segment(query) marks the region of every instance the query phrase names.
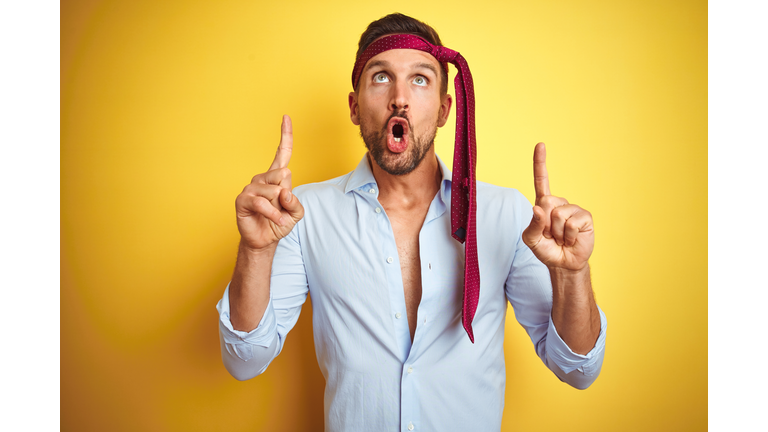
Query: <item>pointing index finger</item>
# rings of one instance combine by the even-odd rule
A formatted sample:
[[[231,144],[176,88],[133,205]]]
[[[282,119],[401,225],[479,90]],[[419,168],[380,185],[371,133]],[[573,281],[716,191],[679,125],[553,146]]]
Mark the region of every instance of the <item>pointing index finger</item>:
[[[274,159],[269,169],[270,171],[276,169],[287,167],[291,157],[293,146],[292,123],[290,118],[288,115],[284,115],[282,120],[281,129],[281,139]]]
[[[549,184],[548,173],[546,165],[546,150],[544,142],[540,142],[536,146],[534,150],[533,166],[535,191],[537,200],[542,197],[547,195],[551,195]]]

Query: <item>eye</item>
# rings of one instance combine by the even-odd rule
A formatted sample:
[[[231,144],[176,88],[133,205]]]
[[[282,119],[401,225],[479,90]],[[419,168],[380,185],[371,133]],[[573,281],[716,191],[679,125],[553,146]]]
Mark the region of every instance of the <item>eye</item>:
[[[428,82],[425,78],[421,76],[416,76],[418,77],[414,78],[413,83],[419,86],[425,86],[429,83]]]
[[[382,83],[390,81],[389,80],[388,76],[384,73],[376,73],[378,74],[374,75],[374,82],[378,83]]]

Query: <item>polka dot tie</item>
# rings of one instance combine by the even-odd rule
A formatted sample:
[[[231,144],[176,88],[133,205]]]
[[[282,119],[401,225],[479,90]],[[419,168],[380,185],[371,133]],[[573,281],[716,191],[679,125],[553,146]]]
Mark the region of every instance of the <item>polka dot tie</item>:
[[[477,254],[476,229],[476,189],[475,168],[476,164],[475,109],[473,82],[467,62],[459,53],[441,46],[435,46],[418,36],[405,34],[396,34],[383,37],[370,44],[357,61],[353,70],[352,77],[353,88],[356,88],[364,67],[369,60],[380,53],[393,49],[415,49],[430,53],[440,62],[447,72],[447,62],[452,64],[459,69],[454,81],[457,101],[457,119],[452,178],[451,203],[451,226],[452,236],[460,242],[465,243],[465,270],[464,293],[462,311],[462,324],[473,344],[474,337],[471,325],[478,305],[480,282]]]

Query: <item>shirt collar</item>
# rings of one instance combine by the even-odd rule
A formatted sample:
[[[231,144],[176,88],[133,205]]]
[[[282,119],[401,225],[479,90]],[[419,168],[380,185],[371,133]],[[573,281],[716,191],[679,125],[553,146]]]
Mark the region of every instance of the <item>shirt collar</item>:
[[[376,185],[376,181],[373,175],[368,159],[368,153],[366,153],[350,176],[344,190],[345,194],[351,191],[363,188],[370,185]],[[439,156],[437,156],[438,163],[440,167],[443,177],[440,189],[440,199],[445,206],[450,202],[450,196],[452,173],[450,169],[445,165]]]
[[[356,190],[368,185],[376,184],[376,182],[368,161],[368,153],[365,153],[357,166],[348,179],[344,190],[345,194],[351,191]]]

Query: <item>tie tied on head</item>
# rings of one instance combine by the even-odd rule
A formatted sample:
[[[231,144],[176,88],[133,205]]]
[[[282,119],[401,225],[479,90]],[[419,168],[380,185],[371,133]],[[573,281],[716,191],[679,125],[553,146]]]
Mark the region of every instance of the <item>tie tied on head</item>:
[[[427,52],[437,59],[447,72],[447,62],[452,64],[459,69],[454,81],[457,101],[456,129],[451,191],[451,226],[452,236],[460,242],[465,243],[465,270],[464,293],[462,311],[462,324],[470,339],[474,344],[474,337],[471,324],[478,306],[480,282],[477,254],[476,227],[476,187],[475,170],[476,164],[475,107],[473,84],[472,78],[467,62],[458,52],[442,46],[433,45],[419,36],[407,34],[395,34],[382,37],[371,43],[356,61],[352,75],[353,88],[356,88],[365,66],[370,59],[383,52],[394,49],[413,49]]]

